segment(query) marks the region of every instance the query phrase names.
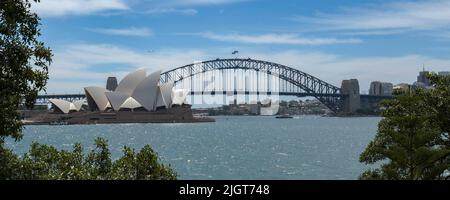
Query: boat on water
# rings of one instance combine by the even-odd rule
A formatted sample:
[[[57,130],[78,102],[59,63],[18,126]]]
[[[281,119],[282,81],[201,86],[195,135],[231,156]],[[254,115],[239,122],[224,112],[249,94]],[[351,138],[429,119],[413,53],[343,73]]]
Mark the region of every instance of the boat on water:
[[[280,118],[284,119],[289,118],[293,118],[293,116],[291,116],[288,114],[282,114],[284,115],[280,115],[276,116],[276,118]]]

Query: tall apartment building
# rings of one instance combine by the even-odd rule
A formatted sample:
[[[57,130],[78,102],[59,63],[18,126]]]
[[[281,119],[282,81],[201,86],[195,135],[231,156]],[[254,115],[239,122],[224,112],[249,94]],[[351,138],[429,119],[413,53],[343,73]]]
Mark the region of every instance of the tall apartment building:
[[[391,94],[392,96],[393,89],[393,85],[392,83],[376,81],[372,81],[374,82],[371,82],[369,90],[369,95],[390,96]]]
[[[430,81],[426,76],[431,72],[427,71],[421,71],[420,73],[419,71],[419,76],[417,76],[417,82],[421,85],[420,83],[424,83],[423,84],[423,86],[428,87],[431,85]]]

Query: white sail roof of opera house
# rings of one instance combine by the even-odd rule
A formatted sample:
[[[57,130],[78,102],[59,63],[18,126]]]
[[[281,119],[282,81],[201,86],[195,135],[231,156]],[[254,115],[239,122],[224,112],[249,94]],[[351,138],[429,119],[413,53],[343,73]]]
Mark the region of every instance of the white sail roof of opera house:
[[[81,99],[83,100],[79,100],[72,102],[72,103],[76,109],[76,111],[79,111],[82,107],[85,101],[85,99]]]
[[[81,109],[83,102],[83,100],[75,101],[76,102],[71,102],[59,99],[50,99],[49,101],[62,112],[66,114],[70,112],[71,111],[78,111]]]
[[[133,98],[131,97],[129,97],[129,99],[128,97],[120,107],[121,108],[133,109],[138,108],[143,106]]]
[[[105,111],[110,105],[105,93],[109,91],[104,88],[93,86],[90,87],[86,87],[84,88],[86,95],[86,96],[90,109],[97,109],[101,111]]]
[[[185,89],[176,89],[172,91],[172,105],[181,105],[185,102],[186,98],[189,93],[189,91]]]
[[[105,94],[109,101],[111,105],[114,110],[119,110],[127,99],[130,98],[128,95],[122,93],[116,92],[106,92]]]
[[[123,78],[120,82],[116,88],[114,92],[116,92],[124,94],[129,96],[133,96],[132,95],[135,89],[146,77],[146,71],[144,68],[140,68],[134,72],[130,73]]]
[[[157,96],[156,100],[155,109],[159,108],[160,107],[166,107],[166,106],[163,100],[160,87],[158,87],[157,90]]]
[[[172,104],[172,90],[174,86],[174,82],[170,82],[163,84],[159,86],[160,96],[159,94],[158,99],[161,99],[163,103],[166,108],[170,108]]]
[[[118,111],[123,108],[132,109],[142,107],[149,111],[153,111],[160,107],[170,108],[173,105],[182,105],[185,101],[186,97],[190,92],[187,90],[173,90],[174,86],[174,82],[170,82],[159,85],[161,70],[156,71],[147,76],[145,69],[139,69],[125,76],[120,82],[115,91],[109,91],[104,88],[98,87],[86,87],[85,91],[88,103],[91,110],[97,110],[104,111],[109,108]]]
[[[121,93],[115,92],[107,92],[105,93],[112,106],[114,110],[120,110],[121,108],[134,109],[140,107],[144,107],[139,102],[132,97],[128,97],[128,96]],[[170,108],[172,104],[172,100],[171,96],[173,85],[174,87],[174,82],[170,82],[157,86],[157,94],[154,108],[153,110],[158,107],[161,107]]]
[[[116,88],[114,92],[108,92],[105,94],[114,110],[118,110],[120,109],[122,104],[131,96],[137,85],[138,86],[146,77],[146,71],[143,67],[125,76],[120,82]]]
[[[150,111],[155,110],[155,106],[158,94],[158,84],[160,80],[160,76],[161,70],[157,70],[159,71],[154,72],[148,76],[137,85],[132,94],[132,97],[143,106],[146,110]]]

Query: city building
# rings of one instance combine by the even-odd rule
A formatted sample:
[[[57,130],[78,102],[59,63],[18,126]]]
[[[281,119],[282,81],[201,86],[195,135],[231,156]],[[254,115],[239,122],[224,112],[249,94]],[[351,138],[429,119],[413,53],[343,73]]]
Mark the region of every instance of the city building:
[[[392,83],[384,82],[383,82],[381,86],[381,95],[384,96],[391,96],[393,92],[393,85]]]
[[[446,76],[450,76],[450,71],[442,71],[437,73],[439,74],[437,75]]]
[[[421,73],[420,71],[418,78],[417,76],[417,81],[413,83],[412,87],[413,91],[415,89],[421,88],[424,89],[428,89],[432,88],[431,82],[430,81],[426,76],[433,72],[426,71],[422,71]],[[450,71],[442,71],[440,72],[436,73],[441,76],[450,76]]]
[[[371,82],[369,91],[369,95],[390,96],[391,94],[392,96],[393,89],[393,85],[392,83],[376,81],[372,81],[374,82]]]
[[[396,95],[409,93],[412,89],[412,85],[405,83],[401,83],[396,85],[393,87],[393,94],[397,94]]]
[[[417,76],[417,84],[414,85],[421,86],[428,87],[432,84],[430,84],[430,81],[426,76],[431,73],[428,71],[421,71],[420,73],[419,71],[419,76]]]
[[[412,86],[412,90],[418,89],[420,88],[425,89],[430,87],[425,84],[426,83],[420,82],[414,82]]]

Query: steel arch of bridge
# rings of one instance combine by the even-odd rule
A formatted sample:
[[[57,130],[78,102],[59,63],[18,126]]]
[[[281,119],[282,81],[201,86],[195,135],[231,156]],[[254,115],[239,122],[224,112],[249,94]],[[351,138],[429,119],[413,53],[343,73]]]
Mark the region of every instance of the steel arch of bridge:
[[[195,63],[183,66],[161,73],[160,83],[165,83],[171,81],[177,82],[189,77],[209,71],[229,69],[239,69],[260,71],[272,75],[276,75],[281,79],[290,83],[300,88],[310,95],[316,98],[334,112],[340,111],[342,107],[342,100],[340,88],[319,79],[311,75],[296,69],[283,65],[271,62],[251,59],[242,59],[237,58],[233,59],[220,59],[205,61],[199,63]]]

